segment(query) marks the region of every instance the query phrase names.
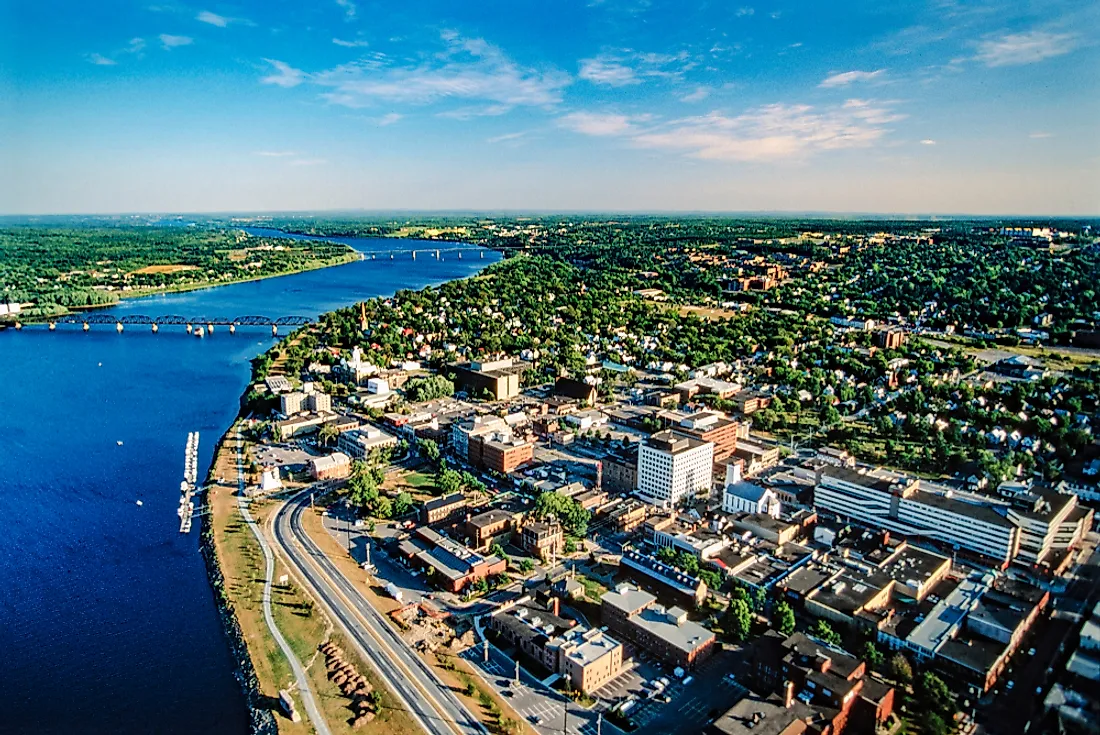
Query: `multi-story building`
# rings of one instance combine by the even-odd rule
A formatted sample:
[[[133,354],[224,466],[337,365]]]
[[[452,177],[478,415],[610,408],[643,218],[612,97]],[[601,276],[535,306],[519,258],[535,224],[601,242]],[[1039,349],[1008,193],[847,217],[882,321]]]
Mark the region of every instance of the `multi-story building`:
[[[395,447],[398,443],[398,438],[374,426],[365,424],[358,429],[341,433],[337,440],[337,448],[353,459],[363,459],[370,455],[372,450],[387,447]]]
[[[1007,519],[1021,528],[1018,562],[1029,565],[1047,565],[1059,553],[1078,545],[1091,528],[1093,519],[1093,509],[1078,504],[1077,495],[1050,492],[1042,494],[1026,493],[1014,499],[1007,511]]]
[[[510,357],[489,361],[473,361],[467,364],[454,366],[456,381],[462,389],[474,395],[486,392],[496,400],[506,400],[519,396],[521,377],[526,366],[514,364]]]
[[[674,507],[682,500],[700,493],[709,494],[712,482],[714,444],[667,430],[652,435],[640,445],[638,460],[638,497],[648,503],[667,509]]]
[[[717,649],[715,634],[703,626],[687,619],[687,612],[679,607],[665,608],[657,604],[655,596],[630,585],[620,584],[615,591],[604,594],[601,603],[602,620],[609,629],[631,641],[642,650],[657,656],[672,666],[692,669]]]
[[[309,411],[320,413],[331,412],[332,408],[331,396],[325,393],[313,391],[306,395],[306,406]]]
[[[620,559],[620,572],[639,583],[675,598],[692,607],[696,607],[702,604],[707,594],[707,585],[699,578],[689,575],[674,567],[664,563],[652,556],[627,548]]]
[[[505,572],[507,561],[494,556],[485,556],[427,527],[419,527],[412,536],[398,543],[398,551],[410,564],[425,569],[431,569],[433,581],[450,592],[458,593],[478,580]]]
[[[521,546],[524,550],[545,560],[553,559],[561,555],[564,549],[564,534],[560,523],[554,522],[535,521],[524,526],[521,533]]]
[[[779,518],[781,511],[781,505],[777,493],[770,489],[742,480],[740,467],[739,463],[728,463],[724,490],[722,496],[722,511],[728,513],[735,513],[739,512],[768,515],[774,518]]]
[[[882,471],[859,471],[841,467],[825,467],[821,471],[814,493],[815,509],[850,519],[872,528],[939,543],[985,557],[1006,566],[1018,553],[1020,533],[1016,525],[989,506],[959,500],[950,492],[929,492],[922,489],[920,480]]]
[[[315,480],[343,479],[349,476],[351,471],[351,460],[347,455],[340,452],[336,452],[330,455],[310,458],[309,465],[311,477]]]
[[[466,522],[466,531],[469,544],[472,548],[479,550],[486,550],[494,543],[505,543],[510,538],[516,527],[516,514],[500,509],[492,509],[468,518]]]
[[[669,548],[689,553],[704,561],[712,558],[732,543],[728,536],[710,529],[693,519],[680,517],[673,513],[650,516],[645,523],[645,533],[647,540],[659,548]]]
[[[738,440],[742,433],[742,424],[718,411],[703,411],[689,416],[680,420],[675,430],[680,433],[714,445],[713,456],[713,462],[722,462],[731,456],[736,448]]]
[[[633,443],[631,445],[609,452],[602,461],[601,468],[602,485],[610,492],[625,493],[632,493],[637,489],[639,444]]]
[[[896,349],[902,346],[906,340],[906,332],[902,329],[898,327],[893,327],[880,330],[875,333],[874,338],[875,344],[885,349]]]
[[[533,444],[523,439],[504,434],[487,434],[470,437],[469,450],[470,463],[479,468],[503,474],[511,473],[520,466],[533,460]]]
[[[779,460],[779,448],[764,446],[754,442],[740,440],[733,452],[732,457],[744,461],[743,473],[747,476],[751,476],[776,465]]]
[[[421,506],[421,522],[427,525],[444,524],[458,519],[465,515],[468,502],[463,493],[452,493],[454,494],[428,500]]]
[[[288,417],[306,410],[306,394],[299,391],[293,391],[280,394],[280,412]]]
[[[510,432],[510,428],[502,418],[494,416],[477,416],[472,418],[460,419],[453,422],[451,429],[451,447],[456,456],[463,461],[470,462],[470,438],[494,432]]]

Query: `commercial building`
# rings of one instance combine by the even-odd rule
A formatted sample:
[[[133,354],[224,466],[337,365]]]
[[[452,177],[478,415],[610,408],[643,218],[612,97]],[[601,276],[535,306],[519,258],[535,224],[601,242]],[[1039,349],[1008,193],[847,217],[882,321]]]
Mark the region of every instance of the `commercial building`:
[[[601,465],[602,484],[609,492],[624,493],[632,493],[637,489],[639,444],[634,443],[612,451],[605,455]]]
[[[421,506],[421,522],[426,525],[433,525],[444,524],[457,520],[465,515],[468,502],[463,493],[452,493],[454,494],[428,500]]]
[[[564,533],[560,523],[554,522],[535,521],[524,526],[521,532],[520,540],[522,549],[527,552],[545,560],[550,560],[558,557],[564,552]]]
[[[525,366],[513,364],[511,357],[488,361],[473,361],[467,364],[454,366],[457,387],[472,395],[487,393],[495,400],[506,400],[519,396],[521,379]]]
[[[432,580],[440,586],[454,593],[458,593],[478,580],[506,571],[507,561],[494,556],[485,556],[474,551],[428,527],[419,527],[413,535],[399,543],[398,551],[409,563],[424,569],[431,569]]]
[[[752,476],[779,463],[779,447],[769,447],[750,441],[740,440],[733,452],[732,457],[740,460],[744,463],[743,474],[747,476]]]
[[[905,343],[907,335],[903,328],[896,327],[878,330],[874,336],[874,341],[877,346],[890,350],[897,349]]]
[[[293,391],[280,394],[280,412],[287,417],[292,416],[305,410],[306,394],[298,391]]]
[[[508,542],[516,528],[518,519],[516,514],[502,509],[491,509],[468,518],[466,522],[466,532],[469,544],[472,548],[483,551],[488,549],[493,543],[503,544]]]
[[[712,482],[713,454],[714,444],[666,430],[652,435],[640,445],[638,460],[638,497],[650,504],[667,509],[675,507],[682,499],[700,494],[709,494]]]
[[[531,461],[533,457],[533,444],[523,439],[513,437],[503,434],[490,434],[470,437],[469,451],[470,463],[479,468],[503,474],[509,474],[522,465]]]
[[[351,472],[351,460],[347,455],[337,451],[331,455],[311,458],[309,462],[310,476],[315,480],[343,479],[349,476]]]
[[[1049,492],[1040,494],[1028,492],[1014,499],[1007,511],[1007,519],[1020,528],[1020,538],[1018,562],[1028,565],[1061,566],[1058,559],[1059,553],[1076,547],[1092,527],[1093,509],[1079,505],[1076,495]]]
[[[989,506],[958,500],[952,492],[929,492],[922,489],[920,480],[882,471],[859,471],[841,467],[824,467],[821,472],[814,493],[814,509],[850,519],[874,529],[882,529],[912,538],[920,538],[971,552],[1003,566],[1008,564],[1018,553],[1020,532],[1016,525]]]
[[[714,445],[713,456],[713,462],[722,462],[732,455],[743,432],[744,425],[737,421],[729,418],[725,414],[718,411],[703,411],[686,417],[680,420],[675,430],[682,434],[693,437],[702,442],[709,442]]]
[[[655,596],[630,585],[620,584],[615,591],[604,594],[601,603],[602,620],[610,630],[631,641],[640,649],[657,656],[670,665],[691,669],[715,652],[717,644],[715,633],[687,618],[687,612],[679,607],[665,608],[657,604]]]
[[[670,548],[689,553],[704,561],[713,558],[731,543],[730,537],[708,528],[703,524],[688,518],[678,517],[674,512],[649,517],[644,525],[646,539],[658,548]]]
[[[697,607],[706,599],[707,586],[702,580],[687,574],[672,566],[664,563],[652,556],[627,548],[620,559],[620,571],[640,584],[651,587],[692,607]]]
[[[502,417],[491,416],[478,416],[470,418],[465,418],[454,421],[451,426],[451,449],[459,459],[470,462],[470,438],[495,432],[502,433],[510,433],[510,428]]]
[[[644,523],[652,507],[646,503],[634,498],[629,498],[615,503],[605,511],[601,508],[601,513],[606,515],[611,526],[620,532],[632,532]]]
[[[562,377],[555,382],[554,391],[554,395],[572,399],[576,401],[583,406],[590,406],[594,405],[597,395],[597,390],[595,386],[583,381],[566,377]]]
[[[341,433],[337,440],[337,448],[353,459],[363,459],[369,456],[373,450],[388,447],[395,447],[398,443],[398,438],[370,424],[366,424],[357,429]]]
[[[522,598],[514,604],[503,606],[490,616],[490,628],[498,633],[503,640],[515,646],[545,671],[539,673],[556,673],[568,681],[568,688],[585,693],[591,693],[615,679],[623,671],[623,646],[619,641],[599,629],[588,629],[560,616],[560,601],[556,598],[551,599],[549,607],[545,608],[527,598]]]

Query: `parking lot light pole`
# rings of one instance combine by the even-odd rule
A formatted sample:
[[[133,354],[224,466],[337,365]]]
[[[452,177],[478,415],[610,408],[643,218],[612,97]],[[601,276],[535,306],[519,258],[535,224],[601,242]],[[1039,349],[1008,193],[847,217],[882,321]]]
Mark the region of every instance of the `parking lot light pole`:
[[[518,686],[520,683],[520,666],[518,658],[515,663],[515,684]]]
[[[598,713],[597,712],[596,735],[601,735],[602,727],[602,712]]]

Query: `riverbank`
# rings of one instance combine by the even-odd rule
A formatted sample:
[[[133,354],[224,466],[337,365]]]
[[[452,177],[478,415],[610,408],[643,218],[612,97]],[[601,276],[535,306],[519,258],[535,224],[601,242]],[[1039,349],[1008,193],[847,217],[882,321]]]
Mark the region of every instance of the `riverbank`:
[[[244,441],[238,458],[234,427],[221,440],[212,466],[204,506],[209,511],[204,524],[204,552],[211,559],[210,578],[238,669],[237,677],[246,694],[254,733],[282,732],[294,735],[314,733],[293,686],[294,678],[291,667],[266,626],[263,614],[263,554],[240,514],[236,500],[236,462],[247,460],[250,443]],[[368,735],[411,735],[419,730],[368,664],[362,661],[313,599],[289,578],[289,570],[278,558],[275,567],[272,603],[276,624],[306,671],[314,696],[332,733],[364,733]],[[353,726],[359,711],[351,709],[357,700],[342,693],[337,677],[329,678],[321,648],[331,643],[343,650],[343,659],[361,673],[379,695],[372,720]],[[265,533],[280,499],[265,499],[252,502],[250,510]],[[281,689],[290,690],[302,719],[294,723],[279,709],[278,694]]]

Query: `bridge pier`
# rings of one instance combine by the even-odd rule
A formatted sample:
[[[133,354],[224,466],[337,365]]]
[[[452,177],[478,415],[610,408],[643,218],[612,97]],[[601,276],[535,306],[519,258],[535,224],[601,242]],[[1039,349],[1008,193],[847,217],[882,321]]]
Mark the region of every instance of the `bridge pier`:
[[[83,322],[82,326],[82,330],[85,332],[89,331],[90,327],[88,322]]]
[[[52,320],[51,319],[48,323],[48,327],[49,331],[53,331],[56,330],[56,322]]]
[[[156,322],[152,323],[151,330],[154,334],[158,333],[159,329],[159,328]]]
[[[193,327],[189,322],[186,326],[186,331],[188,334],[192,333],[193,329]]]
[[[116,332],[121,333],[119,334],[123,333],[124,329],[124,325],[120,322],[116,322]]]
[[[278,334],[278,326],[272,323],[271,328],[271,332],[272,336],[277,336]]]
[[[230,335],[235,334],[235,325],[230,323],[229,328]]]
[[[214,324],[212,323],[208,323],[207,326],[207,331],[209,334],[213,334],[214,330]]]

